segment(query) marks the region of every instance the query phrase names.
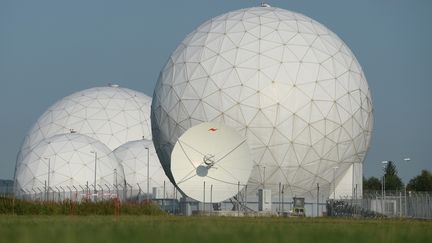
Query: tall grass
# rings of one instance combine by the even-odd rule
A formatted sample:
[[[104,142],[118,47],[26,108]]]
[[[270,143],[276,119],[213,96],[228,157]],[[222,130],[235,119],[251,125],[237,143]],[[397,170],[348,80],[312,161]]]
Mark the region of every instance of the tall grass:
[[[139,203],[124,203],[118,204],[114,200],[95,202],[87,201],[75,202],[68,200],[60,202],[40,202],[34,201],[14,200],[11,198],[0,198],[0,214],[34,215],[112,215],[116,214],[116,209],[120,214],[133,215],[161,215],[166,214],[160,210],[158,206],[152,203],[147,202]]]

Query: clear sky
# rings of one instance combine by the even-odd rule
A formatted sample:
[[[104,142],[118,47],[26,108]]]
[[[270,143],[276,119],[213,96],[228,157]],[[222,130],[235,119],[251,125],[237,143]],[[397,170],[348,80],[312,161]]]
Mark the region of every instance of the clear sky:
[[[124,1],[112,0],[37,0],[0,0],[0,178],[13,178],[16,155],[26,134],[38,117],[52,104],[63,97],[77,91],[96,86],[102,86],[111,82],[152,95],[159,72],[174,49],[189,32],[206,20],[229,11],[259,5],[260,1],[242,0],[157,0],[153,1],[133,0]],[[432,170],[432,94],[432,13],[432,0],[283,0],[267,2],[274,6],[302,13],[324,24],[342,38],[353,51],[363,68],[372,92],[375,111],[375,126],[370,150],[364,164],[364,175],[368,177],[382,175],[381,160],[396,160],[399,173],[405,181],[419,173],[421,169]],[[413,160],[408,164],[402,162],[404,157],[409,157]]]

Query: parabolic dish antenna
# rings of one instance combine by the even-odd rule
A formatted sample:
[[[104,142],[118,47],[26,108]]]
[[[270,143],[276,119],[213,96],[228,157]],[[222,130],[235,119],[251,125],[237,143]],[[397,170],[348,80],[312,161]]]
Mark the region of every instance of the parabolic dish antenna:
[[[253,164],[248,146],[245,138],[239,135],[233,128],[217,123],[202,123],[187,130],[177,141],[171,155],[171,172],[178,187],[188,196],[196,200],[203,202],[221,202],[237,194],[247,182],[250,176],[252,170]]]

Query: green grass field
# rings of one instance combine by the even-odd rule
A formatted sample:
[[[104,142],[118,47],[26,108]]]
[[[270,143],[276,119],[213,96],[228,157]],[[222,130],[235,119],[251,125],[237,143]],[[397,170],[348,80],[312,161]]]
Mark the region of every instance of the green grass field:
[[[81,243],[90,242],[200,242],[266,242],[347,242],[351,243],[358,242],[432,242],[432,222],[422,221],[396,220],[366,220],[295,218],[238,218],[216,217],[185,217],[163,216],[121,216],[118,220],[113,216],[22,216],[0,215],[0,242],[77,242]]]

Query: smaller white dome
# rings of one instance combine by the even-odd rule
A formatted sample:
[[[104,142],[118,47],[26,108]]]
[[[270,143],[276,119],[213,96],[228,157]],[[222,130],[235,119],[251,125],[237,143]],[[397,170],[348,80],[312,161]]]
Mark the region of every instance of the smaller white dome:
[[[88,136],[76,133],[67,133],[53,136],[43,140],[33,148],[23,159],[17,170],[16,176],[17,190],[28,192],[35,191],[44,191],[46,186],[52,188],[49,190],[54,191],[56,187],[62,188],[67,191],[75,186],[77,188],[84,187],[88,184],[91,191],[94,188],[89,186],[95,183],[95,161],[96,163],[96,182],[97,186],[115,188],[114,184],[122,185],[124,181],[124,172],[122,167],[108,147],[102,143]]]
[[[150,109],[151,99],[150,97],[140,92],[110,84],[108,87],[97,87],[84,90],[77,92],[63,98],[48,108],[46,112],[42,114],[27,135],[19,152],[17,160],[18,165],[24,156],[43,139],[59,134],[73,132],[84,134],[100,141],[112,150],[129,141],[133,141],[142,138],[151,139]]]
[[[133,187],[133,195],[137,195],[140,193],[142,195],[147,193],[147,168],[149,168],[149,193],[153,194],[154,197],[159,198],[163,198],[164,182],[165,184],[165,198],[174,198],[174,186],[166,176],[155,150],[152,140],[142,139],[140,140],[132,141],[124,144],[117,148],[113,152],[124,169],[126,182]],[[141,187],[141,192],[139,191]]]

